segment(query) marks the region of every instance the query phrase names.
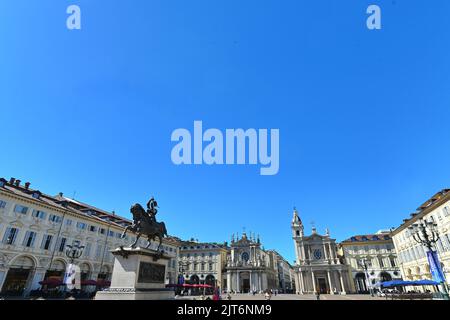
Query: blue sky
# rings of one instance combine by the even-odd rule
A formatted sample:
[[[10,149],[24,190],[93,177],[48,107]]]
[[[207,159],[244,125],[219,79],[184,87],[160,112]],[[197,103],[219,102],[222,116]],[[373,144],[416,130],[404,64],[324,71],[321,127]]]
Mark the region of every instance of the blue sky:
[[[290,229],[293,205],[297,207],[309,233],[313,220],[320,233],[328,227],[337,240],[396,226],[430,196],[449,185],[450,129],[450,26],[448,1],[365,0],[339,1],[145,0],[123,1],[79,0],[0,1],[0,102],[1,136],[0,176],[21,178],[44,192],[55,194],[60,191],[79,200],[128,216],[130,204],[145,201],[153,194],[160,203],[159,219],[165,220],[170,233],[185,238],[195,237],[202,241],[229,241],[231,233],[245,230],[259,233],[266,248],[275,248],[291,262],[295,257]],[[178,128],[192,129],[194,120],[202,120],[204,128],[280,128],[280,173],[275,176],[260,176],[258,166],[174,166],[170,159],[172,131]],[[82,31],[69,31],[66,27],[66,7],[72,4],[80,5],[82,13]],[[376,3],[382,8],[382,30],[370,31],[366,28],[366,7]]]

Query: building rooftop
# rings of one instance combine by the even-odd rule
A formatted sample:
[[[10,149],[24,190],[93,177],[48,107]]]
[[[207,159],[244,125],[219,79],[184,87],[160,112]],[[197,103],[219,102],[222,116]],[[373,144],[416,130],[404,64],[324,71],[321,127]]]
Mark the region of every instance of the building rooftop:
[[[364,243],[378,241],[391,241],[392,239],[390,235],[385,233],[380,234],[376,234],[360,235],[356,235],[349,238],[341,242],[342,243]]]
[[[132,221],[118,215],[114,212],[109,212],[91,205],[82,202],[78,200],[71,199],[64,196],[63,193],[53,196],[43,193],[39,190],[30,188],[31,184],[28,182],[21,184],[21,180],[13,178],[7,180],[4,178],[0,178],[0,190],[13,195],[22,197],[30,200],[39,202],[44,205],[50,206],[56,209],[69,211],[77,215],[97,220],[100,222],[104,222],[123,228],[132,224]],[[169,235],[166,239],[173,242],[182,242],[179,238]]]

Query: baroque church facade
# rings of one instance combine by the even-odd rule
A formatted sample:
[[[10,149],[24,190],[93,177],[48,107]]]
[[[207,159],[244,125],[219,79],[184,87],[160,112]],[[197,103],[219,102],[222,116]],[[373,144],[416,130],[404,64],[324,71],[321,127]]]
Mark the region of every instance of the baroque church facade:
[[[349,268],[345,263],[342,257],[338,257],[337,250],[336,240],[331,238],[328,229],[325,235],[320,235],[313,226],[311,235],[305,235],[303,224],[296,209],[294,207],[293,219],[291,224],[292,234],[295,246],[296,256],[296,263],[294,267],[296,294],[314,294],[318,293],[325,294],[345,294],[352,291]]]
[[[247,237],[247,235],[244,231],[241,238],[235,239],[233,234],[227,259],[226,270],[226,286],[228,292],[246,293],[251,292],[261,292],[268,289],[278,289],[278,284],[277,257],[270,251],[265,251],[261,246],[259,235],[256,240],[254,236]]]

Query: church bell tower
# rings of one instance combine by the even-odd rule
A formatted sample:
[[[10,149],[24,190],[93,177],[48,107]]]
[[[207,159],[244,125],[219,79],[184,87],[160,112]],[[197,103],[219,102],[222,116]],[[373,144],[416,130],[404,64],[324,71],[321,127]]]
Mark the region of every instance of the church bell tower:
[[[293,236],[294,239],[305,236],[304,235],[304,227],[298,213],[297,209],[294,207],[292,223],[291,228],[292,228]]]

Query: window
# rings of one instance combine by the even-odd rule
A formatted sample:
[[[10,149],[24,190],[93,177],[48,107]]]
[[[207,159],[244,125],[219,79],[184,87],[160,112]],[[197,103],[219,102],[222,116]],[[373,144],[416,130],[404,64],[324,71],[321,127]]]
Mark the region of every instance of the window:
[[[108,236],[113,237],[114,237],[114,233],[115,235],[114,231],[111,230],[108,232]]]
[[[34,246],[35,236],[36,238],[36,233],[32,231],[27,231],[25,237],[23,241],[23,246],[28,247],[32,247]]]
[[[99,259],[101,255],[102,251],[102,245],[98,245],[96,250],[96,254],[95,255],[96,259]]]
[[[205,270],[205,266],[203,262],[201,265],[201,271],[204,271]]]
[[[91,249],[91,243],[86,243],[86,245],[83,252],[84,257],[89,258]]]
[[[58,247],[58,251],[60,252],[64,252],[65,247],[67,239],[63,237],[64,238],[60,238]]]
[[[27,207],[20,205],[16,205],[14,209],[14,212],[24,214],[26,214],[28,210],[28,207]]]
[[[53,236],[51,235],[44,235],[41,245],[41,249],[46,250],[50,250],[51,246],[51,244]]]
[[[296,235],[297,237],[301,235],[300,234],[299,230],[296,230]]]
[[[105,234],[106,230],[104,228],[100,228],[99,231],[100,234]]]
[[[71,219],[67,219],[65,222],[66,226],[70,227],[72,225],[73,221]]]
[[[5,207],[7,203],[5,201],[1,200],[0,201],[0,209],[5,208]]]
[[[9,227],[8,227],[4,235],[2,242],[5,244],[11,245],[14,244],[16,238],[19,231],[17,228]]]
[[[49,221],[55,223],[61,223],[62,219],[60,216],[52,214],[50,214],[49,217]]]
[[[77,222],[76,227],[78,228],[76,229],[85,230],[87,226],[87,224],[82,222],[81,222]]]
[[[320,249],[316,249],[313,251],[313,255],[316,260],[318,260],[322,258],[322,251]]]
[[[384,258],[380,257],[377,259],[379,260],[379,264],[381,268],[384,268],[384,264],[383,259]]]
[[[395,257],[394,259],[394,257],[390,257],[391,268],[392,267],[396,267]]]
[[[94,232],[96,232],[97,231],[97,227],[92,225],[89,227],[89,231]]]
[[[45,219],[46,215],[47,214],[43,211],[37,210],[33,210],[32,216],[36,218]]]
[[[209,271],[212,271],[213,269],[213,265],[211,262],[209,265]]]
[[[241,257],[244,262],[248,262],[249,260],[249,254],[247,252],[243,252]]]
[[[443,208],[443,210],[444,216],[448,216],[449,215],[449,211],[450,211],[448,207],[447,206]],[[1,209],[1,205],[0,203],[0,207]],[[0,202],[1,204],[1,200]]]

